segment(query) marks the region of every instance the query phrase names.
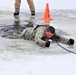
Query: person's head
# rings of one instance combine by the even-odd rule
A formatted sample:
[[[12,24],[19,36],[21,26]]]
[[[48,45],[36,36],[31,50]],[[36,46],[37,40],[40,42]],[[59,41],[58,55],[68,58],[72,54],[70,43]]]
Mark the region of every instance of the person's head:
[[[45,37],[49,39],[53,38],[52,37],[55,33],[55,28],[51,26],[49,26],[44,32]]]

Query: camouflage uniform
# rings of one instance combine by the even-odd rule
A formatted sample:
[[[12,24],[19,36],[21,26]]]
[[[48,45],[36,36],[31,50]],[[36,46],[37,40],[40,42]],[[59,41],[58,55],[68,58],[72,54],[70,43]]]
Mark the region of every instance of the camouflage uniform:
[[[33,27],[30,27],[23,30],[23,32],[19,35],[20,39],[21,37],[25,37],[23,38],[27,40],[32,40],[36,42],[38,44],[43,47],[45,47],[46,41],[50,40],[46,38],[44,39],[43,40],[44,34],[45,29],[46,31],[47,26],[41,26],[39,27],[38,27],[35,31]],[[59,37],[59,40],[58,41],[63,43],[68,44],[69,39],[62,36],[60,36],[60,35],[55,33],[55,35]]]
[[[34,3],[33,0],[27,0],[28,6],[29,4],[30,11],[35,11]],[[15,0],[15,11],[20,11],[20,8],[21,0]]]

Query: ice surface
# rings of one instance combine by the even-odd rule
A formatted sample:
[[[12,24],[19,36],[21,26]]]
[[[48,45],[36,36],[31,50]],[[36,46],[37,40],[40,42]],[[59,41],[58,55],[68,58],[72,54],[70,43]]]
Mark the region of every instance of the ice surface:
[[[73,54],[66,51],[60,47],[55,43],[51,43],[50,47],[48,48],[42,48],[37,45],[32,41],[30,41],[22,39],[12,39],[0,37],[0,74],[3,75],[52,75],[50,74],[55,75],[76,75],[76,70],[75,72],[76,66],[76,55]],[[75,41],[76,39],[76,19],[75,14],[76,16],[76,11],[70,10],[72,11],[68,10],[69,11],[65,10],[66,11],[62,10],[60,11],[54,10],[53,10],[51,14],[51,16],[52,16],[54,20],[50,22],[50,25],[54,26],[56,29],[61,30],[59,31],[58,32],[62,31],[61,32],[62,34],[64,33],[64,36],[70,38],[70,37],[74,39]],[[14,21],[13,14],[13,12],[7,11],[0,11],[0,31],[1,29],[1,28],[9,25],[13,25]],[[26,22],[23,20],[29,19],[30,16],[28,15],[31,13],[27,13],[21,12],[20,16],[21,22],[20,20],[20,25],[24,26]],[[70,50],[76,52],[76,44],[75,42],[74,46],[70,46],[62,44],[61,45]],[[37,13],[36,17],[37,23],[40,22],[40,18],[44,17],[42,12],[37,12]],[[67,35],[65,35],[66,32]],[[75,17],[72,17],[73,16]]]

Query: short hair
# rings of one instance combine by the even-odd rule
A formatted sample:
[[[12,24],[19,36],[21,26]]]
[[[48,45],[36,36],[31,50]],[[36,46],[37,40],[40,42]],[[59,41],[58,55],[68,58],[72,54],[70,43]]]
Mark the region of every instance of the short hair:
[[[52,26],[50,26],[46,29],[52,33],[55,33],[55,28]]]

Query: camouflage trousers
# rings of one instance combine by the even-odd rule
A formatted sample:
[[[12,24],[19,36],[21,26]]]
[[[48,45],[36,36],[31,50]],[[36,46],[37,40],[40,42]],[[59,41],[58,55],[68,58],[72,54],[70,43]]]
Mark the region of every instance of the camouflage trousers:
[[[29,6],[30,11],[35,11],[34,1],[32,0],[27,0],[27,2]],[[15,11],[20,11],[21,0],[15,0]]]

